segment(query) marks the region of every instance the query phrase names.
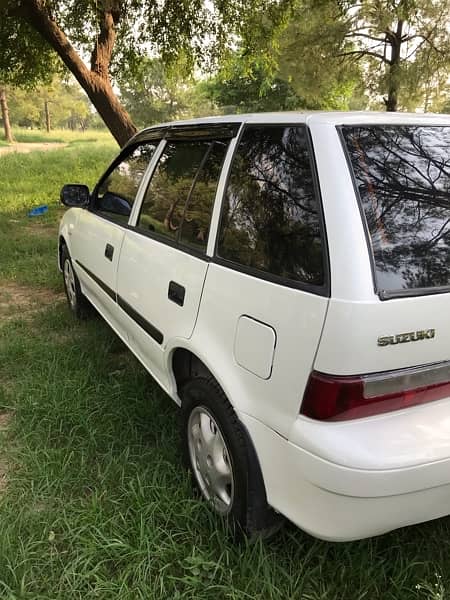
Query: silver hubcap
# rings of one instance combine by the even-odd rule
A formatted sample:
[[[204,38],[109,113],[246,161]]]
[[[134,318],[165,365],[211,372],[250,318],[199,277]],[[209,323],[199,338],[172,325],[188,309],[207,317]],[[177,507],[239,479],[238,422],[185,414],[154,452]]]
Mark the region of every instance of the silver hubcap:
[[[194,408],[189,418],[188,425],[188,442],[191,464],[201,491],[205,498],[212,503],[216,511],[222,514],[227,514],[231,509],[234,496],[234,484],[232,468],[228,450],[219,428],[214,418],[204,406]]]
[[[74,307],[76,302],[76,294],[75,277],[71,263],[69,259],[66,259],[64,266],[64,277],[65,285],[69,301],[71,306]]]

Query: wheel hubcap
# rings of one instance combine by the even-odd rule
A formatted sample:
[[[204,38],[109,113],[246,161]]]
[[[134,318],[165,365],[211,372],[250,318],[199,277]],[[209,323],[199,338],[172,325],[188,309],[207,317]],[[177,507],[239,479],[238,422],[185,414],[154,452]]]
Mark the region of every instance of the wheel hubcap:
[[[227,514],[231,509],[234,496],[234,482],[232,468],[228,450],[223,437],[215,420],[209,411],[205,407],[201,406],[193,409],[188,422],[188,442],[191,464],[196,478],[203,496],[212,503],[216,511],[221,514]]]
[[[76,301],[76,294],[75,277],[71,263],[69,259],[66,259],[64,266],[64,278],[66,290],[70,305],[74,308]]]

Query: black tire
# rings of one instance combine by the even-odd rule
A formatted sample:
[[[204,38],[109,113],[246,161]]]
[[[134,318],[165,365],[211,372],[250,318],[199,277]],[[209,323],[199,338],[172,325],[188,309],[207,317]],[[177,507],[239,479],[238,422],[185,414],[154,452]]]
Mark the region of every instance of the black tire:
[[[66,246],[63,244],[61,251],[61,265],[63,276],[64,287],[69,307],[77,319],[87,319],[92,313],[92,306],[82,292],[78,278],[73,268],[72,261]],[[74,277],[70,282],[71,277],[69,273]]]
[[[245,429],[240,422],[222,390],[213,377],[197,377],[187,381],[182,390],[182,448],[184,462],[191,474],[193,482],[202,495],[219,515],[225,517],[238,537],[241,532],[251,538],[263,536],[267,537],[277,531],[282,523],[282,518],[268,506],[260,467],[253,446]],[[203,467],[199,463],[199,450],[197,437],[201,438],[199,422],[200,416],[211,427],[212,437],[216,436],[215,442],[221,448],[219,433],[225,445],[223,465],[227,463],[231,467],[231,483],[222,494],[214,495],[214,485],[208,488],[205,478],[209,483],[215,479],[214,473],[209,473],[208,469],[217,470],[212,466],[216,461],[209,456],[205,459],[200,457]],[[226,510],[222,510],[227,503],[223,501],[224,495],[229,502]],[[203,479],[202,470],[207,474]],[[213,430],[218,427],[218,433]],[[195,430],[197,434],[191,433]]]

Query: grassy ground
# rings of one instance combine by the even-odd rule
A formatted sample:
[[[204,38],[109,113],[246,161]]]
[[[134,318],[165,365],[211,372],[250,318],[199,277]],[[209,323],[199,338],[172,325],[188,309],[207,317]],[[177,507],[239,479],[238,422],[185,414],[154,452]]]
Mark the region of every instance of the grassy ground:
[[[104,142],[108,143],[111,139],[110,133],[105,130],[88,130],[82,133],[78,131],[73,131],[65,129],[55,129],[47,133],[45,130],[31,130],[19,128],[13,129],[13,137],[16,142],[23,142],[30,143],[37,142],[42,143],[55,142],[76,143],[97,142]],[[7,144],[3,140],[2,145]]]
[[[5,600],[138,599],[226,599],[379,600],[417,599],[444,600],[450,587],[450,519],[444,519],[399,531],[371,540],[345,544],[333,544],[315,540],[290,525],[273,539],[264,543],[233,545],[221,525],[204,504],[194,499],[179,462],[177,410],[100,318],[76,323],[66,307],[56,263],[56,225],[62,211],[56,202],[61,184],[67,181],[93,183],[115,151],[114,143],[105,141],[74,144],[64,149],[41,154],[11,155],[0,158],[0,598]],[[51,207],[47,216],[30,220],[26,211],[43,202]]]

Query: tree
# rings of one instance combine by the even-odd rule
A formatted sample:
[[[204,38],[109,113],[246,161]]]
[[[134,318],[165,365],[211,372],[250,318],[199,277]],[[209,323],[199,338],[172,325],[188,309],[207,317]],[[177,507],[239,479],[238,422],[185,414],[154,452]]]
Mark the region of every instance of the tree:
[[[1,114],[4,127],[5,140],[9,143],[13,143],[13,139],[11,126],[9,116],[9,110],[7,100],[5,87],[0,87],[0,100]]]
[[[293,110],[306,107],[304,100],[297,95],[290,84],[276,73],[267,72],[264,67],[255,61],[252,67],[242,60],[241,53],[237,53],[228,64],[223,67],[215,77],[199,84],[198,88],[200,92],[204,94],[225,113],[234,113],[289,110]]]
[[[162,0],[158,2],[150,0],[41,0],[2,0],[0,19],[6,23],[6,35],[0,38],[0,46],[13,44],[16,23],[26,23],[46,41],[81,85],[118,142],[122,145],[135,131],[135,126],[114,92],[112,82],[117,72],[133,70],[138,58],[150,50],[160,55],[165,62],[172,62],[182,54],[190,58],[192,68],[195,59],[205,54],[205,38],[210,41],[210,56],[214,58],[227,46],[227,41],[231,33],[241,34],[248,29],[255,13],[267,13],[274,22],[283,14],[285,0],[220,0],[208,3],[198,0],[180,3],[176,0]],[[90,66],[86,65],[81,56],[90,53]]]
[[[118,81],[122,103],[130,114],[137,125],[144,126],[167,121],[210,114],[214,111],[214,107],[208,99],[202,86],[197,84],[186,68],[184,62],[180,60],[169,68],[158,58],[143,58],[132,73],[118,74]]]
[[[63,80],[56,75],[50,84],[35,87],[31,96],[27,89],[9,87],[10,110],[12,125],[35,128],[45,128],[54,127],[76,129],[85,129],[93,112],[86,96],[75,82]]]
[[[26,23],[20,22],[14,30],[10,31],[8,24],[2,17],[1,4],[0,5],[0,42],[8,37],[12,43],[8,45],[0,44],[0,98],[1,112],[6,141],[11,143],[13,139],[9,116],[9,112],[7,100],[7,92],[10,85],[30,88],[41,82],[48,81],[54,72],[56,67],[52,56],[39,37]]]
[[[399,105],[410,108],[421,105],[427,109],[427,96],[436,86],[436,78],[439,74],[440,85],[447,79],[450,60],[450,40],[448,34],[450,22],[450,3],[446,0],[295,0],[286,28],[279,38],[282,71],[300,74],[299,82],[303,89],[314,91],[323,99],[336,81],[343,81],[344,97],[356,73],[351,69],[356,66],[365,81],[365,87],[371,96],[380,95],[387,111],[396,111]],[[283,52],[289,60],[283,60]]]
[[[346,11],[345,20],[347,31],[344,39],[353,43],[354,49],[343,49],[341,56],[358,60],[366,58],[366,64],[378,69],[380,86],[384,93],[384,102],[388,111],[397,111],[401,88],[406,85],[410,74],[420,74],[420,79],[427,80],[435,69],[450,64],[450,42],[448,33],[450,22],[450,3],[446,0],[367,0],[357,4],[350,2]]]
[[[325,0],[302,0],[296,3],[287,20],[285,28],[280,34],[278,44],[278,59],[279,77],[287,81],[298,96],[303,99],[303,107],[310,109],[337,110],[347,110],[351,107],[361,109],[366,107],[367,99],[359,91],[363,86],[363,74],[361,68],[354,62],[345,62],[338,56],[340,48],[345,47],[346,24],[336,2]]]
[[[355,63],[344,63],[342,59],[332,55],[340,44],[345,33],[345,25],[341,19],[336,19],[336,3],[328,0],[293,0],[292,9],[284,11],[285,18],[274,25],[266,15],[255,15],[252,39],[243,38],[238,51],[233,54],[230,59],[223,63],[217,75],[204,85],[208,95],[227,112],[310,109],[341,110],[366,107],[367,99],[361,91],[363,87],[362,70]]]

